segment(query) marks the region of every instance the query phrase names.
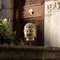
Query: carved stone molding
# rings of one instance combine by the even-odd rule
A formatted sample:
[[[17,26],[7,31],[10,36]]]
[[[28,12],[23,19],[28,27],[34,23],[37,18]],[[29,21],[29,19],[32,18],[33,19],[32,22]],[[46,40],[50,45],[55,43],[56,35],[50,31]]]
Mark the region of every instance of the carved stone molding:
[[[19,3],[22,3],[22,5],[25,4],[25,6],[28,5],[39,4],[41,4],[45,1],[43,0],[22,0],[24,1],[20,0],[19,1]]]
[[[40,4],[45,0],[26,0],[26,5],[38,4],[40,3]]]

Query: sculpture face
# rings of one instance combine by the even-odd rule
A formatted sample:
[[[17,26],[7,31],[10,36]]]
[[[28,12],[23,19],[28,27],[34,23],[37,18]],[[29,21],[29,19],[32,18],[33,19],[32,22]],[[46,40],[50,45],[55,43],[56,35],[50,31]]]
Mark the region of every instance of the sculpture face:
[[[36,37],[36,29],[35,25],[31,23],[27,23],[24,28],[24,35],[26,39],[26,41],[34,41]]]

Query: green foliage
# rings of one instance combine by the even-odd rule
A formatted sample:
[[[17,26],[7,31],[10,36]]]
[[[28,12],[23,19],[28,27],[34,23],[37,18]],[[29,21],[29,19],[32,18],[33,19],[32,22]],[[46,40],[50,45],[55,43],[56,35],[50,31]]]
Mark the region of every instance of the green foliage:
[[[2,44],[6,43],[9,44],[13,43],[13,45],[16,41],[15,37],[16,33],[17,32],[13,32],[9,30],[8,26],[7,21],[2,20],[1,16],[0,19],[0,43]]]

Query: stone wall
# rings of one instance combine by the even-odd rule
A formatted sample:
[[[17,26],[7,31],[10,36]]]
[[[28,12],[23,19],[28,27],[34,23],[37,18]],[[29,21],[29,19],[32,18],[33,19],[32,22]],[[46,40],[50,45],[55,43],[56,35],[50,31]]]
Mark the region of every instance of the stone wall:
[[[35,47],[23,46],[25,47],[21,46],[0,46],[0,60],[60,60],[60,48],[49,48],[39,47]]]

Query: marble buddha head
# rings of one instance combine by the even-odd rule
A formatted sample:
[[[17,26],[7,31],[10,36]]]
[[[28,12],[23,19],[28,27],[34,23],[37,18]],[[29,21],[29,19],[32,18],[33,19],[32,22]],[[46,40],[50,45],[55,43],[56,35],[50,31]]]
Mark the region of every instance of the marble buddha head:
[[[32,23],[27,23],[24,27],[24,36],[27,42],[28,41],[34,41],[36,37],[36,26]]]

